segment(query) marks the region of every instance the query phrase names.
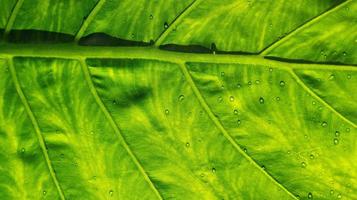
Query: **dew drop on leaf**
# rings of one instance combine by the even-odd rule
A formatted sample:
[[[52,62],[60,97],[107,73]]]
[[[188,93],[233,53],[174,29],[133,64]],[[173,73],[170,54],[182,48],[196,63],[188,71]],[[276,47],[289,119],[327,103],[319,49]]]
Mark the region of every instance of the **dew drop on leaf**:
[[[180,100],[178,101],[183,101],[185,99],[184,95],[180,95],[178,99]]]
[[[248,85],[252,85],[252,82],[250,81],[248,81]]]
[[[341,193],[340,195],[339,193],[337,196],[338,199],[341,199],[342,197]]]
[[[220,103],[224,100],[223,99],[220,95],[218,98],[218,102]]]
[[[153,15],[150,15],[149,18],[151,21],[153,19]]]
[[[236,115],[238,114],[238,110],[236,108],[233,113]]]
[[[188,148],[190,147],[190,143],[188,141],[186,144],[187,149]]]
[[[335,136],[338,137],[339,137],[340,133],[339,131],[335,131]]]
[[[329,77],[329,80],[333,80],[335,77],[334,73],[333,75],[332,73]]]
[[[323,121],[321,124],[322,127],[326,127],[327,126],[327,122]]]
[[[333,195],[334,194],[334,190],[330,190],[330,194]]]
[[[48,194],[47,193],[44,189],[43,194],[44,195]]]
[[[312,105],[316,105],[316,102],[314,101],[312,101]]]
[[[346,132],[350,132],[350,128],[346,128]]]
[[[265,101],[263,97],[260,97],[259,99],[259,103],[262,104],[264,104]]]
[[[225,76],[225,72],[221,72],[220,74],[222,78],[223,77]]]
[[[305,162],[301,162],[301,167],[305,168],[306,167],[306,163]]]
[[[269,72],[272,72],[273,70],[273,68],[269,68]]]
[[[276,97],[276,101],[280,101],[280,97]]]
[[[113,190],[110,190],[109,193],[110,196],[113,196]]]
[[[238,127],[241,123],[241,120],[237,120]]]
[[[237,86],[237,88],[241,88],[241,84],[238,83]]]
[[[334,143],[336,146],[339,142],[340,141],[336,138],[334,138]]]
[[[216,169],[214,168],[212,168],[212,173],[216,173]]]
[[[167,109],[165,109],[165,114],[168,115],[169,114],[169,110]]]
[[[233,96],[229,96],[231,97],[229,98],[232,103],[234,101],[234,97]]]
[[[260,80],[256,80],[255,82],[256,84],[260,84]]]
[[[314,159],[314,155],[312,153],[310,156],[310,159]]]
[[[346,56],[348,54],[345,52],[343,52],[343,56]]]
[[[164,27],[166,30],[169,26],[167,22],[164,23]]]
[[[25,153],[25,148],[22,148],[21,151],[21,153]]]
[[[284,87],[285,86],[285,82],[284,81],[280,81],[279,85],[280,83],[280,86]]]
[[[347,79],[351,79],[351,75],[349,73],[347,76]]]
[[[312,199],[313,197],[312,193],[310,191],[308,194],[308,199]]]
[[[242,150],[246,153],[247,153],[247,149],[245,148]]]

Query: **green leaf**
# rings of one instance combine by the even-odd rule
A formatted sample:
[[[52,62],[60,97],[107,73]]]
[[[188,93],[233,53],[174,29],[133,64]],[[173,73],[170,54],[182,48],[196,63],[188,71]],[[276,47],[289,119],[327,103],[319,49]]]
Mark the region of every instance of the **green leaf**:
[[[0,199],[230,199],[357,199],[357,111],[356,24],[357,2],[350,0],[298,0],[294,1],[192,0],[177,1],[169,0],[88,0],[84,1],[70,0],[1,0],[0,8],[0,87]]]

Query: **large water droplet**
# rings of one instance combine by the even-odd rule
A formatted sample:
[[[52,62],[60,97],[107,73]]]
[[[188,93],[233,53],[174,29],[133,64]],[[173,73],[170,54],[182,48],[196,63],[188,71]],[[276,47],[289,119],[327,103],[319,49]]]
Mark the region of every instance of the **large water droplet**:
[[[263,97],[260,97],[259,99],[259,103],[262,104],[264,104],[265,101]]]
[[[186,98],[185,97],[184,95],[180,95],[178,99],[180,100],[178,101],[182,101]]]

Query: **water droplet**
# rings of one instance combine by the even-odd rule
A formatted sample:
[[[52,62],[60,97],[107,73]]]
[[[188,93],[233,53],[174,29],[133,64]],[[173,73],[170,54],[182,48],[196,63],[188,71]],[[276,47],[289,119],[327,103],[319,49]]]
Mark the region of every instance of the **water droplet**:
[[[301,167],[304,168],[306,167],[306,163],[305,162],[301,162]]]
[[[110,190],[109,193],[110,196],[113,196],[113,190]]]
[[[94,131],[90,131],[90,134],[93,135],[94,133]]]
[[[273,70],[273,68],[269,68],[269,72],[272,72]]]
[[[339,137],[340,133],[339,131],[335,131],[335,136],[338,137]]]
[[[350,132],[350,128],[346,128],[346,132]]]
[[[224,90],[224,85],[221,85],[221,89]]]
[[[231,97],[229,98],[232,103],[234,101],[234,97],[233,96],[229,96]]]
[[[264,171],[266,169],[264,165],[261,166],[261,167]]]
[[[247,149],[245,148],[242,150],[246,153],[247,153]]]
[[[340,195],[339,193],[337,196],[338,199],[341,199],[342,197],[341,193]]]
[[[238,127],[241,123],[241,120],[237,120]]]
[[[332,74],[329,76],[329,80],[333,80],[335,78],[334,74]]]
[[[310,159],[314,159],[314,155],[312,153],[310,156]]]
[[[222,78],[223,77],[225,76],[225,72],[221,72],[220,74]]]
[[[248,81],[248,85],[252,85],[252,82],[250,81]]]
[[[153,15],[150,15],[149,18],[151,21],[153,19]]]
[[[164,27],[166,30],[169,26],[167,22],[164,23]]]
[[[21,151],[21,153],[25,153],[25,148],[22,148]]]
[[[264,104],[265,101],[263,97],[260,97],[259,99],[259,103],[262,104]]]
[[[44,195],[48,194],[47,193],[44,189],[43,194]]]
[[[220,103],[224,100],[223,99],[220,95],[218,98],[218,102]]]
[[[165,114],[168,115],[169,114],[169,110],[167,109],[165,109]]]
[[[343,56],[346,56],[348,54],[345,52],[343,52]]]
[[[62,158],[64,158],[64,154],[62,154],[64,153],[60,154],[60,158],[64,159]]]
[[[347,76],[347,79],[351,79],[351,75],[349,73]]]
[[[334,194],[334,190],[330,190],[330,194],[333,195]]]
[[[255,82],[256,84],[260,84],[260,80],[256,80]]]
[[[212,168],[212,173],[216,173],[216,169],[214,168]]]
[[[286,152],[289,154],[292,152],[289,150]]]
[[[321,124],[322,127],[326,127],[327,126],[327,122],[323,121]]]
[[[336,138],[334,138],[334,143],[336,146],[339,142],[340,141]]]
[[[114,100],[111,102],[115,105],[117,103],[116,100]]]
[[[183,101],[185,99],[184,95],[180,95],[178,99],[180,100],[178,101]]]
[[[285,86],[285,82],[284,81],[280,81],[279,85],[280,83],[280,86],[284,87]]]
[[[276,101],[280,101],[280,97],[276,97]]]
[[[186,144],[187,149],[189,146],[190,148],[190,143],[188,141]]]
[[[308,193],[308,198],[311,199],[313,198],[313,196],[311,192]]]
[[[203,177],[204,177],[204,173],[201,173],[200,176]]]
[[[241,88],[241,84],[238,83],[237,86],[239,88]]]
[[[238,114],[238,110],[236,108],[234,111],[235,116],[236,115]]]
[[[314,101],[311,102],[313,103],[311,104],[316,105],[316,102]]]

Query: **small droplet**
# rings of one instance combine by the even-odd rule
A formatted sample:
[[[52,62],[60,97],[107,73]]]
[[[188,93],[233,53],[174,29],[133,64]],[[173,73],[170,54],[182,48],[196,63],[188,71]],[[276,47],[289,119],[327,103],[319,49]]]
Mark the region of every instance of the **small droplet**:
[[[269,72],[272,72],[273,70],[273,68],[269,68]]]
[[[220,103],[224,100],[223,99],[220,95],[218,98],[218,102]]]
[[[341,199],[342,197],[341,193],[340,195],[339,193],[337,196],[338,199]]]
[[[260,80],[256,80],[255,82],[256,84],[260,84]]]
[[[47,193],[44,189],[43,194],[44,195],[48,194]]]
[[[322,49],[320,52],[321,55],[324,55],[324,51]]]
[[[264,165],[261,166],[261,167],[264,171],[266,169]]]
[[[111,102],[115,105],[117,103],[116,100],[114,100]]]
[[[333,80],[335,78],[334,74],[332,74],[329,76],[329,80]]]
[[[190,143],[188,141],[186,144],[187,149],[189,146],[190,148]]]
[[[204,177],[204,173],[201,173],[200,176],[203,177]]]
[[[216,169],[214,168],[212,168],[212,173],[216,173]]]
[[[238,127],[241,123],[241,120],[237,120]]]
[[[350,128],[346,128],[346,132],[350,132]]]
[[[180,100],[178,101],[183,101],[185,99],[184,95],[180,95],[178,99]]]
[[[167,109],[165,109],[165,114],[168,115],[169,114],[169,110]]]
[[[348,54],[345,52],[343,52],[343,56],[346,56]]]
[[[151,21],[153,19],[153,15],[150,15],[149,18]]]
[[[239,88],[241,88],[241,84],[238,83],[237,86]]]
[[[335,136],[338,137],[339,137],[340,133],[339,131],[335,131]]]
[[[311,104],[316,105],[316,102],[314,101],[311,102],[313,103]]]
[[[220,74],[222,78],[223,77],[225,76],[225,72],[221,72]]]
[[[285,82],[284,81],[280,81],[280,83],[279,83],[281,87],[284,87],[285,86]]]
[[[93,135],[94,133],[94,131],[90,131],[90,134]]]
[[[327,126],[327,122],[323,121],[321,124],[322,127],[326,127]]]
[[[263,97],[260,97],[259,99],[259,103],[262,104],[264,104],[265,101]]]
[[[334,194],[334,190],[330,190],[330,194],[333,195]]]
[[[169,26],[167,22],[164,23],[164,27],[166,30]]]
[[[110,190],[109,193],[110,196],[113,196],[113,190]]]
[[[306,163],[305,162],[301,162],[301,167],[304,168],[306,167]]]
[[[236,108],[233,113],[236,115],[238,114],[238,110]]]
[[[310,191],[308,194],[308,199],[312,199],[313,197],[312,193]]]
[[[247,153],[247,149],[245,148],[242,150],[246,153]]]
[[[221,89],[224,90],[224,85],[221,85]]]
[[[289,150],[288,149],[287,154],[290,154],[292,152]]]
[[[339,142],[340,141],[336,138],[334,138],[334,143],[336,146]]]
[[[234,97],[233,96],[229,96],[231,97],[229,98],[232,103],[234,101]]]
[[[280,97],[276,97],[276,101],[280,101]]]
[[[314,159],[314,155],[312,153],[310,156],[310,159]]]
[[[248,81],[248,85],[252,85],[252,82],[250,81]]]
[[[25,153],[25,148],[22,148],[21,151],[21,153]]]
[[[351,75],[349,73],[347,76],[347,79],[351,79]]]

